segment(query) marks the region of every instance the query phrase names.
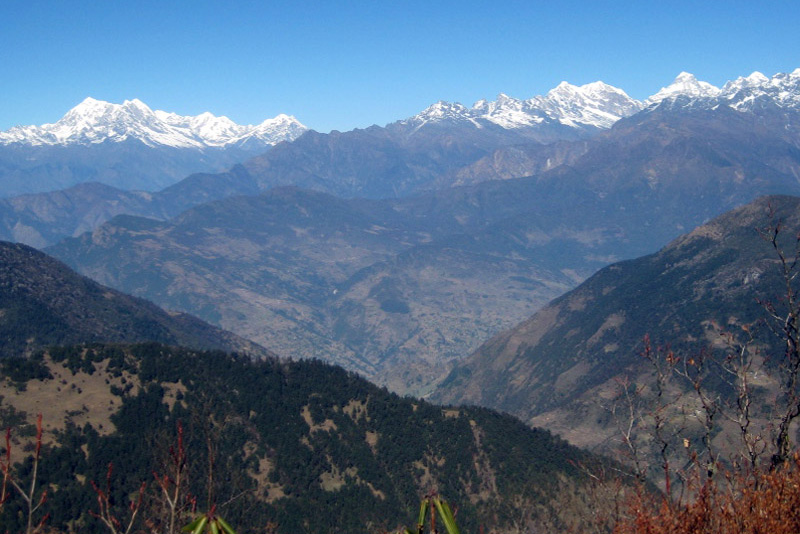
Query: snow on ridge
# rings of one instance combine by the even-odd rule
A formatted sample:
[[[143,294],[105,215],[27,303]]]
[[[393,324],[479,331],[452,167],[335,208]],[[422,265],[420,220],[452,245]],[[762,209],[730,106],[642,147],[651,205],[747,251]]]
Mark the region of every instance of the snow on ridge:
[[[438,102],[417,115],[401,122],[414,125],[416,130],[431,122],[454,121],[469,122],[479,127],[488,122],[506,129],[529,128],[545,123],[556,123],[577,128],[592,128],[605,129],[621,118],[632,114],[644,108],[642,103],[628,96],[623,90],[598,81],[581,86],[577,86],[563,82],[543,96],[537,96],[523,101],[500,92],[495,101],[479,100],[469,109],[458,103]]]
[[[675,98],[679,96],[685,96],[693,99],[712,98],[719,96],[721,90],[717,87],[707,82],[700,81],[693,75],[687,72],[681,72],[670,85],[664,87],[645,101],[649,104],[659,103],[664,100]]]
[[[800,108],[800,69],[796,69],[790,73],[779,73],[770,78],[757,71],[746,77],[741,77],[733,81],[729,81],[722,89],[721,95],[729,106],[740,111],[746,111],[758,105],[771,105],[783,108]]]
[[[800,109],[800,67],[789,73],[777,73],[770,78],[758,71],[727,82],[720,88],[698,80],[692,74],[681,72],[674,82],[646,100],[647,105],[659,104],[665,100],[673,101],[680,97],[689,99],[682,105],[712,108],[719,105],[724,105],[739,111],[747,111],[761,106]]]
[[[449,122],[468,122],[480,128],[482,125],[475,120],[474,113],[468,108],[459,103],[452,103],[441,100],[412,117],[399,122],[412,127],[414,132],[428,124],[435,124]]]
[[[533,128],[545,124],[559,124],[580,129],[607,129],[620,119],[631,115],[647,107],[655,107],[665,101],[681,100],[679,105],[710,107],[724,104],[742,112],[763,105],[800,109],[800,67],[789,73],[779,73],[770,78],[759,72],[728,82],[721,88],[700,80],[688,72],[681,72],[671,83],[643,101],[631,98],[623,90],[599,81],[577,86],[563,81],[546,94],[522,100],[500,92],[495,101],[479,100],[470,109],[459,103],[439,101],[418,114],[399,122],[411,126],[415,131],[427,124],[445,123],[462,123],[481,128],[492,124],[507,129]],[[206,112],[196,116],[184,116],[152,109],[138,99],[126,100],[119,105],[87,97],[55,123],[38,126],[18,126],[0,133],[0,145],[15,143],[34,145],[96,144],[108,141],[119,142],[129,139],[136,139],[151,146],[161,145],[199,149],[250,143],[269,145],[298,138],[307,128],[291,116],[282,114],[255,125],[239,125],[226,117]]]
[[[308,129],[294,117],[283,114],[256,125],[239,125],[223,115],[218,117],[209,112],[194,116],[183,116],[158,110],[154,110],[138,99],[126,100],[121,104],[115,104],[87,97],[55,123],[38,126],[25,126],[15,127],[0,133],[0,145],[15,143],[34,145],[87,145],[108,142],[121,142],[131,139],[136,139],[149,146],[164,146],[199,149],[235,145],[254,140],[261,144],[272,145],[282,141],[294,139]]]
[[[447,121],[469,122],[479,127],[489,122],[506,129],[527,128],[556,123],[580,129],[607,129],[620,119],[650,107],[656,107],[663,102],[681,99],[679,106],[713,107],[717,105],[727,105],[742,112],[757,105],[772,105],[800,109],[800,67],[789,73],[779,73],[770,78],[759,72],[728,82],[721,88],[697,79],[692,73],[680,72],[671,83],[643,101],[631,98],[623,90],[599,81],[577,86],[563,81],[546,94],[521,100],[500,92],[495,101],[479,100],[470,108],[440,101],[417,115],[400,122],[414,125],[416,130],[426,124]]]

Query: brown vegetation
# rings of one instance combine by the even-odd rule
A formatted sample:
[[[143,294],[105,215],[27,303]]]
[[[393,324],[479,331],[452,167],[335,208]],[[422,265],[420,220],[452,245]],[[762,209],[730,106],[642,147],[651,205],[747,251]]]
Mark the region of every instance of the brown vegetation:
[[[645,337],[643,356],[651,369],[650,380],[642,385],[622,380],[612,413],[619,430],[619,441],[640,489],[625,499],[613,532],[618,533],[678,534],[689,533],[800,533],[800,456],[796,444],[796,421],[800,414],[800,301],[795,283],[800,273],[800,235],[787,235],[780,221],[773,220],[758,232],[773,248],[783,289],[777,299],[760,301],[766,313],[766,325],[783,343],[783,355],[773,354],[770,366],[764,366],[765,357],[754,344],[753,325],[741,325],[737,332],[726,332],[716,325],[714,329],[723,345],[681,356],[668,348],[653,348]],[[759,391],[757,375],[771,374],[775,383],[770,395]],[[646,490],[646,480],[658,480],[662,493]]]
[[[800,532],[800,457],[796,453],[792,460],[772,470],[762,470],[747,474],[726,472],[721,480],[709,478],[701,482],[696,477],[688,486],[693,496],[684,503],[676,503],[668,499],[641,492],[628,501],[624,519],[619,521],[614,530],[615,534],[691,534],[698,533],[741,534],[752,533],[787,534]]]

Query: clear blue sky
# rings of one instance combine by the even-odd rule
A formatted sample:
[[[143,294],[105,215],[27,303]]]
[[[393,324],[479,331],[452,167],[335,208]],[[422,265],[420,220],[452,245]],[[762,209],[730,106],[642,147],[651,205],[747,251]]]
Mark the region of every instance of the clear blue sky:
[[[645,98],[670,82],[682,69],[716,85],[758,69],[768,76],[800,68],[800,2],[680,1],[528,1],[524,2],[442,1],[215,1],[70,1],[4,0],[0,5],[0,129],[55,121],[87,96],[117,103],[136,97],[155,108],[187,115],[209,111],[248,125],[282,113],[292,114],[307,125],[322,132],[385,124],[414,114],[440,99],[469,105],[481,98],[494,99],[500,91],[521,99],[543,94],[563,80],[577,85],[599,80],[620,87],[635,98]]]

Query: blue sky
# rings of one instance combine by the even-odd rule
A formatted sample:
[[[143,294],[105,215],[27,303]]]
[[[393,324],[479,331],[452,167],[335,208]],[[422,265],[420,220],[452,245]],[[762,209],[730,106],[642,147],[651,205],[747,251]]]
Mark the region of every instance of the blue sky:
[[[500,91],[521,99],[543,94],[563,80],[579,85],[598,80],[617,86],[636,98],[645,98],[667,84],[683,69],[715,85],[757,70],[769,76],[800,68],[800,2],[761,2],[533,1],[521,2],[435,1],[270,1],[253,2],[167,1],[69,1],[4,0],[0,6],[0,131],[16,125],[52,123],[87,96],[114,102],[137,97],[153,108],[188,115],[209,111],[243,124],[257,123],[281,113],[291,114],[310,127],[325,132],[386,123],[413,115],[438,100],[456,101],[468,105],[481,98],[494,99]]]

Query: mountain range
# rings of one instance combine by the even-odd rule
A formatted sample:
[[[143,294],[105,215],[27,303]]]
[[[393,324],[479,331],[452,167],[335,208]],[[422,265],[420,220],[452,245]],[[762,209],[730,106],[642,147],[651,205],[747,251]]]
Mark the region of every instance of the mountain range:
[[[485,118],[487,111],[525,107],[504,98],[472,109],[450,105],[452,113],[429,113],[385,126],[326,134],[311,131],[221,174],[196,174],[155,194],[117,193],[88,186],[59,198],[68,205],[83,206],[82,198],[98,196],[98,208],[79,207],[64,217],[51,196],[33,196],[10,208],[2,218],[10,232],[36,238],[40,247],[66,235],[44,232],[62,223],[74,238],[47,250],[89,277],[170,308],[188,311],[289,356],[318,357],[338,362],[398,391],[426,393],[486,338],[523,320],[541,306],[610,262],[650,253],[687,230],[762,194],[799,194],[800,159],[797,102],[799,71],[770,78],[752,75],[717,89],[684,73],[649,101],[631,105],[619,91],[597,83],[577,89],[562,85],[542,99],[558,110],[556,95],[580,94],[576,101],[609,102],[634,114],[615,121],[608,130],[579,134],[546,145],[530,139],[535,127],[506,128]],[[121,212],[149,218],[120,217],[79,237],[80,231]]]
[[[238,125],[226,117],[219,117],[207,112],[197,116],[184,116],[153,109],[136,99],[117,104],[87,98],[54,123],[37,126],[17,126],[0,134],[0,197],[60,189],[89,181],[96,181],[126,189],[159,190],[196,171],[220,171],[246,158],[264,151],[280,142],[294,139],[308,129],[293,117],[280,115],[256,125]]]
[[[93,195],[80,199],[82,189],[65,192],[42,193],[6,199],[0,207],[0,236],[41,247],[101,223],[118,212],[162,218],[175,215],[195,204],[237,194],[250,194],[283,184],[305,187],[347,197],[389,198],[489,180],[530,176],[573,163],[587,148],[585,141],[635,113],[651,112],[660,106],[713,110],[722,106],[744,112],[772,113],[791,134],[798,108],[800,69],[788,74],[778,74],[769,79],[757,72],[716,88],[685,73],[645,101],[635,101],[619,89],[597,82],[579,87],[563,83],[545,95],[522,101],[501,94],[495,102],[480,101],[470,108],[441,101],[415,116],[380,128],[323,134],[311,131],[302,136],[303,126],[284,115],[255,127],[236,126],[228,119],[207,114],[189,118],[152,110],[137,100],[115,105],[88,99],[57,123],[40,127],[19,127],[0,134],[0,172],[4,187],[22,186],[26,192],[59,190],[86,181],[100,181],[124,190],[114,194],[105,188],[102,200]],[[206,173],[178,181],[192,170],[208,170],[223,164],[206,165],[223,152],[229,166],[280,141],[301,138],[214,176]],[[66,194],[95,215],[68,222],[58,207]],[[48,151],[76,150],[75,165],[49,162]],[[151,166],[158,166],[158,184],[145,182]],[[138,199],[131,205],[131,188],[149,190],[156,198],[134,193]],[[256,138],[266,143],[244,154],[241,145],[258,145]],[[38,169],[31,174],[25,169],[32,165]],[[259,135],[273,127],[271,136]],[[12,155],[4,161],[3,149]]]
[[[218,117],[206,112],[196,116],[184,116],[151,109],[138,99],[128,100],[119,105],[90,98],[86,98],[55,123],[38,126],[15,127],[0,134],[0,145],[88,145],[109,142],[119,143],[133,138],[148,146],[166,146],[176,148],[198,148],[219,147],[252,143],[267,146],[296,137],[307,129],[293,117],[282,115],[264,121],[258,125],[238,125],[226,117]]]
[[[0,243],[1,424],[22,428],[13,450],[23,451],[34,413],[45,410],[54,434],[44,464],[53,524],[91,530],[86,482],[105,478],[111,460],[121,467],[116,502],[123,502],[162,468],[178,422],[185,422],[195,494],[203,494],[206,466],[217,466],[210,489],[232,499],[224,514],[245,529],[274,525],[279,532],[393,531],[424,494],[436,489],[459,503],[459,523],[474,531],[484,525],[497,531],[580,530],[579,514],[599,511],[596,502],[586,506],[586,466],[598,460],[552,437],[552,431],[581,446],[609,453],[619,430],[610,409],[622,383],[647,393],[654,372],[640,355],[648,338],[658,352],[668,346],[682,363],[710,355],[724,359],[741,339],[753,350],[754,422],[765,421],[780,389],[776,370],[783,350],[764,319],[766,306],[782,306],[786,288],[777,257],[759,230],[780,224],[783,250],[794,251],[800,226],[800,70],[768,77],[755,73],[716,88],[686,73],[643,102],[600,82],[579,87],[562,84],[543,96],[521,101],[505,96],[469,107],[440,101],[413,118],[349,132],[299,132],[269,148],[258,132],[209,115],[192,118],[151,111],[138,100],[117,105],[88,100],[59,125],[13,129],[17,140],[0,146],[0,168],[12,166],[2,154],[37,160],[40,182],[18,165],[15,176],[35,189],[55,176],[75,178],[68,189],[0,198],[0,235],[37,245],[59,260],[22,244]],[[166,185],[134,190],[124,174],[146,161],[174,165],[218,152],[240,160],[224,169],[163,179]],[[689,421],[674,438],[680,455],[701,441],[697,403],[676,404],[675,420]],[[122,153],[131,165],[114,180],[82,181],[72,163],[47,162],[46,154],[75,149],[89,173],[118,172]],[[18,531],[13,513],[0,515],[0,530]],[[444,407],[390,393],[387,389],[450,404]],[[731,393],[723,380],[709,386],[722,396]],[[484,408],[512,413],[524,424]]]
[[[501,93],[495,101],[479,100],[470,109],[458,103],[440,101],[414,116],[396,123],[408,126],[415,132],[430,124],[453,123],[469,123],[478,128],[484,128],[494,125],[507,129],[543,128],[547,125],[559,125],[585,131],[608,129],[617,121],[665,100],[678,97],[707,102],[711,106],[723,103],[737,110],[751,109],[770,101],[783,108],[797,107],[799,102],[800,68],[791,73],[779,74],[769,78],[758,72],[729,82],[720,88],[699,80],[690,73],[681,72],[672,83],[643,101],[634,100],[622,90],[599,81],[581,86],[563,82],[544,95],[522,100]],[[148,146],[167,146],[175,148],[203,148],[253,144],[264,146],[295,138],[308,129],[293,117],[282,114],[256,125],[238,125],[226,117],[218,117],[208,112],[195,116],[184,116],[150,108],[138,99],[127,100],[118,105],[88,97],[55,123],[38,126],[18,126],[0,133],[0,145],[87,145],[135,139]]]
[[[78,238],[64,241],[46,250],[81,272],[107,284],[174,309],[188,311],[286,355],[324,358],[340,363],[398,391],[425,394],[452,366],[492,335],[524,319],[542,305],[612,261],[641,256],[716,215],[766,193],[800,193],[795,174],[800,168],[797,140],[779,118],[736,111],[729,108],[676,110],[666,106],[620,121],[606,133],[581,143],[582,155],[572,162],[531,177],[491,181],[393,200],[344,199],[302,189],[273,189],[259,195],[233,197],[197,206],[166,222],[118,218]]]

